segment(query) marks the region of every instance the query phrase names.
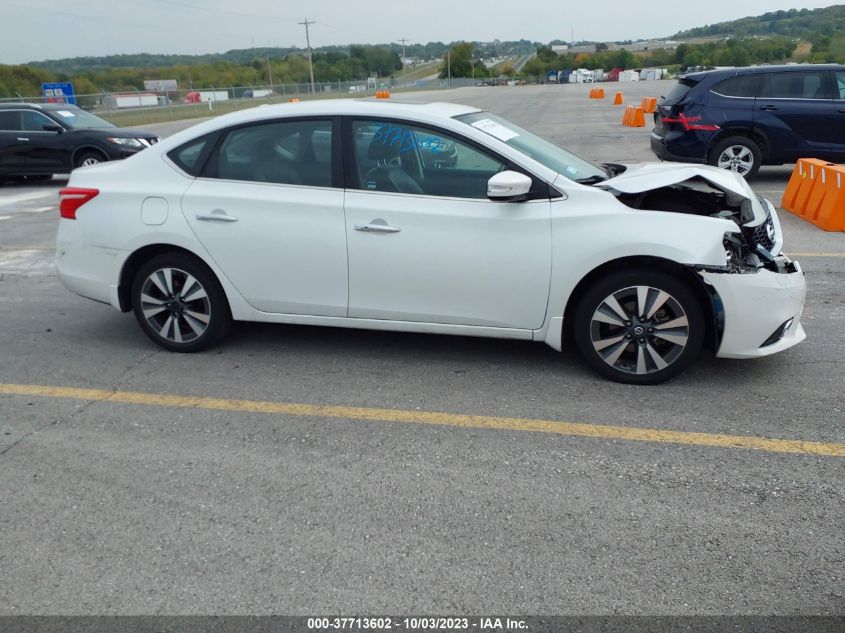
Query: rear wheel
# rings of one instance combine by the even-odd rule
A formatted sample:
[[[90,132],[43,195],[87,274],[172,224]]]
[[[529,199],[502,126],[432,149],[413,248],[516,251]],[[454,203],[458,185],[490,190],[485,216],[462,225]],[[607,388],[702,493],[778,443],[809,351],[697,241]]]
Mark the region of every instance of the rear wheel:
[[[695,296],[681,280],[666,273],[642,268],[613,273],[601,279],[590,288],[578,303],[574,315],[573,331],[576,345],[581,355],[597,372],[614,381],[632,384],[657,384],[678,375],[698,356],[704,340],[704,320],[701,308]]]
[[[141,267],[136,274],[132,286],[133,311],[140,326],[152,340],[166,349],[177,352],[191,352],[200,351],[213,345],[223,338],[230,328],[232,319],[225,294],[214,274],[207,266],[192,256],[182,253],[168,253],[157,256]]]
[[[732,136],[721,140],[711,150],[708,161],[711,165],[738,173],[745,178],[752,178],[760,168],[762,160],[762,152],[759,145],[753,140],[745,136]]]

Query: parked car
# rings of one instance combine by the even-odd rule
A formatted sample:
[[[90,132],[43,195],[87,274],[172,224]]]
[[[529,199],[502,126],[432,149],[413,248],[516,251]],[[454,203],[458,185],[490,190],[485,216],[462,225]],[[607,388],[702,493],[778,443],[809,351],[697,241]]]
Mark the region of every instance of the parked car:
[[[255,108],[215,118],[173,136],[126,161],[75,171],[61,195],[56,266],[63,284],[73,292],[133,313],[142,329],[156,344],[177,352],[197,352],[218,342],[236,320],[538,340],[560,350],[569,339],[593,368],[610,379],[632,383],[654,383],[671,378],[692,362],[706,343],[722,358],[755,358],[786,350],[806,337],[800,321],[806,288],[801,268],[781,253],[783,240],[776,210],[738,175],[706,166],[592,164],[489,112],[451,103],[413,104],[377,100],[327,100]],[[452,146],[457,156],[453,164],[428,165],[421,146]]]
[[[68,173],[75,168],[128,157],[158,142],[158,136],[145,131],[120,128],[76,106],[64,104],[38,104],[14,103],[0,105],[0,177],[11,178],[48,179],[55,173]]]
[[[837,162],[845,161],[845,65],[791,65],[722,69],[684,75],[667,95],[661,98],[654,116],[655,125],[651,135],[651,148],[660,159],[683,162],[705,163],[737,172],[745,177],[754,177],[761,165],[776,165],[795,162],[798,158],[816,158]]]

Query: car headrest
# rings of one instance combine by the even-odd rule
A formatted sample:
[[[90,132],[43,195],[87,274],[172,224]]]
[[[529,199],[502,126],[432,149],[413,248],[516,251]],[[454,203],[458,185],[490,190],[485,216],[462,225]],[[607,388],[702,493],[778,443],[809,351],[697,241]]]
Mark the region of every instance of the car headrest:
[[[376,136],[369,146],[368,151],[368,158],[376,161],[387,160],[387,161],[399,157],[402,145],[400,141],[386,137]]]

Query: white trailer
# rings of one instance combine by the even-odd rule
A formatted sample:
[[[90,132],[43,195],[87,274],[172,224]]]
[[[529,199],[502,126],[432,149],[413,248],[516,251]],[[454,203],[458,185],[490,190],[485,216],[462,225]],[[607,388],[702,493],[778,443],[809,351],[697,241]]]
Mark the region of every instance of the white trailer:
[[[200,102],[220,101],[224,101],[229,99],[229,95],[228,91],[200,91],[199,96]]]
[[[640,80],[640,75],[638,71],[632,70],[626,70],[619,73],[619,82],[634,82]]]
[[[152,106],[156,106],[159,104],[157,95],[149,93],[137,93],[135,94],[118,94],[108,95],[106,98],[110,106],[117,109],[126,108],[138,108]]]

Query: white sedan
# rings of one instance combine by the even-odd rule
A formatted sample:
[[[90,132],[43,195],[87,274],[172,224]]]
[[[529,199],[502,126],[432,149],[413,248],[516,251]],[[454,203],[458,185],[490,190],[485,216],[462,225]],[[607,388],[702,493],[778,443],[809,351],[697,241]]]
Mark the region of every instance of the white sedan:
[[[735,174],[710,167],[675,164],[594,165],[489,112],[450,103],[414,104],[383,100],[327,100],[261,107],[215,118],[160,142],[127,160],[74,171],[61,196],[56,265],[62,282],[72,292],[134,313],[143,331],[159,345],[177,352],[199,351],[219,342],[235,320],[537,340],[559,350],[570,340],[593,368],[612,380],[642,384],[662,382],[682,371],[707,344],[721,358],[754,358],[782,351],[806,338],[800,323],[806,285],[800,267],[781,253],[783,241],[775,209]]]

